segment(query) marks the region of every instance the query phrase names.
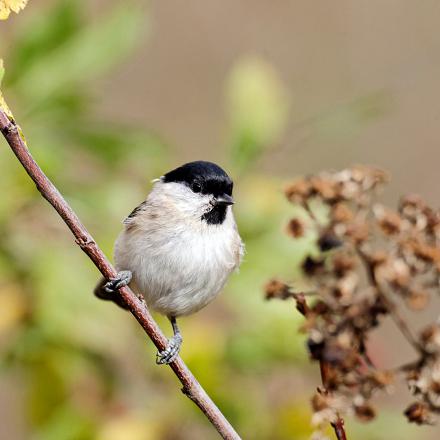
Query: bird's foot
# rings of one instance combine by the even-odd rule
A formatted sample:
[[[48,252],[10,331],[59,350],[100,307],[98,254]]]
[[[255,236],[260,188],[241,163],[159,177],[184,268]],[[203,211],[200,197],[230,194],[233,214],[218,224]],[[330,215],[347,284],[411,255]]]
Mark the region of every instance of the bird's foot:
[[[183,340],[183,339],[180,333],[176,333],[171,339],[170,338],[166,347],[163,351],[158,351],[156,358],[156,364],[169,364],[175,360],[179,353]]]
[[[111,278],[103,287],[106,292],[110,294],[115,292],[121,288],[127,286],[130,282],[132,278],[132,272],[127,270],[125,270],[118,273],[116,278]]]

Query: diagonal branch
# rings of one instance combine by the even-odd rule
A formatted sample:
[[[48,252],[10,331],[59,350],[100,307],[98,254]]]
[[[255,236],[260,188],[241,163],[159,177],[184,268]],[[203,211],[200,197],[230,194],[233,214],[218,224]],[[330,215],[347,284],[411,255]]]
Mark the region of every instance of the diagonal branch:
[[[53,206],[74,235],[76,242],[92,261],[103,275],[106,278],[116,277],[116,272],[78,217],[56,188],[43,172],[33,158],[28,149],[19,128],[13,120],[9,119],[5,112],[0,107],[0,130],[14,153],[28,174],[34,182],[42,196]],[[201,410],[224,439],[233,440],[241,439],[237,433],[207,394],[184,363],[180,357],[169,366],[183,385],[182,392],[190,398]],[[167,341],[145,305],[128,287],[120,289],[120,294],[132,314],[158,349],[163,350],[166,345]]]

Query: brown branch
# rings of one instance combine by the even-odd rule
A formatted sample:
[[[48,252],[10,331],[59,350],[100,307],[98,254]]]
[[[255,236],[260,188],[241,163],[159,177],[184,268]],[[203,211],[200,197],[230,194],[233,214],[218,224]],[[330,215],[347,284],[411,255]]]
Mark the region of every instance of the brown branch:
[[[328,396],[330,393],[329,388],[330,364],[323,359],[319,359],[321,379],[324,390],[321,391]],[[293,295],[296,305],[297,310],[305,317],[310,313],[310,309],[306,301],[303,293],[299,293]],[[344,426],[344,420],[336,413],[337,418],[335,422],[331,423],[332,426],[335,432],[335,434],[338,440],[345,440],[347,439]]]
[[[33,158],[28,149],[19,128],[14,121],[9,119],[5,113],[0,108],[0,130],[14,153],[28,174],[34,182],[42,196],[51,204],[61,217],[74,235],[76,242],[92,261],[106,279],[116,277],[116,271],[95,242],[93,238],[81,222],[75,213],[56,188],[43,172]],[[192,400],[201,410],[224,439],[241,439],[234,429],[197,381],[180,357],[171,363],[170,367],[183,385],[182,392]],[[128,287],[120,289],[120,294],[129,310],[159,350],[164,350],[167,341],[145,305]]]

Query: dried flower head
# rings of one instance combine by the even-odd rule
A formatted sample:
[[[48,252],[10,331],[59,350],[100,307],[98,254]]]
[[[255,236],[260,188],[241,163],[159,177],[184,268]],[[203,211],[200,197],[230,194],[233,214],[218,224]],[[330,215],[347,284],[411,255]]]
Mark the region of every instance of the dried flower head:
[[[304,222],[297,218],[293,218],[288,222],[287,229],[287,233],[293,237],[296,238],[300,238],[304,236],[305,232],[305,227]]]
[[[408,407],[404,412],[405,416],[407,417],[409,421],[415,423],[419,425],[426,424],[432,424],[432,416],[430,411],[428,405],[421,402],[415,402]]]
[[[266,284],[265,289],[266,295],[266,299],[271,299],[275,298],[280,299],[286,299],[292,296],[288,285],[276,279],[272,279]]]
[[[363,422],[368,422],[374,419],[376,415],[376,411],[375,410],[371,405],[367,404],[362,404],[364,405],[354,406],[354,408],[355,414],[358,419]]]
[[[301,203],[306,200],[310,195],[312,190],[309,182],[305,179],[301,179],[287,186],[284,193],[289,201],[297,203]]]

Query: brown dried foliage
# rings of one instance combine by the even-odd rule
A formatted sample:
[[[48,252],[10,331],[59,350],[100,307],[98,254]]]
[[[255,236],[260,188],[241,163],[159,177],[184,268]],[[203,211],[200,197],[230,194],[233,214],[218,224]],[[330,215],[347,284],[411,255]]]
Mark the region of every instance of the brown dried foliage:
[[[308,215],[307,230],[314,229],[318,234],[317,246],[321,252],[306,257],[302,265],[304,273],[315,286],[315,294],[308,305],[304,296],[291,291],[286,283],[277,280],[277,290],[270,283],[266,289],[267,297],[280,299],[295,298],[298,310],[306,317],[301,330],[307,334],[310,358],[320,363],[324,387],[312,399],[315,424],[331,423],[334,427],[340,415],[354,414],[362,421],[372,420],[377,414],[370,401],[378,391],[386,391],[400,378],[406,383],[415,399],[404,411],[408,420],[418,424],[432,424],[440,411],[440,321],[428,324],[418,337],[411,329],[411,323],[401,317],[400,308],[407,307],[414,311],[424,310],[433,296],[440,294],[440,211],[432,208],[419,197],[412,195],[401,198],[396,211],[375,202],[377,190],[387,182],[387,175],[381,170],[363,166],[358,166],[335,173],[325,173],[300,179],[288,186],[285,192],[289,201],[302,207]],[[378,327],[387,315],[391,317],[403,335],[414,349],[414,359],[398,368],[380,369],[373,365],[366,349],[370,333]],[[300,226],[294,218],[287,228],[293,238],[304,235],[304,221]],[[321,224],[311,206],[317,206],[317,199],[324,210],[328,210],[328,223]]]

